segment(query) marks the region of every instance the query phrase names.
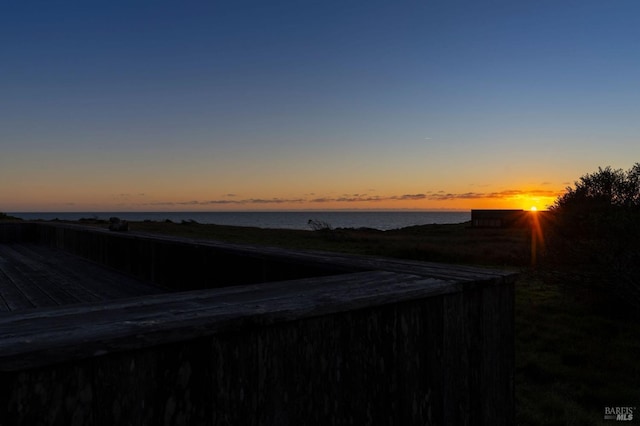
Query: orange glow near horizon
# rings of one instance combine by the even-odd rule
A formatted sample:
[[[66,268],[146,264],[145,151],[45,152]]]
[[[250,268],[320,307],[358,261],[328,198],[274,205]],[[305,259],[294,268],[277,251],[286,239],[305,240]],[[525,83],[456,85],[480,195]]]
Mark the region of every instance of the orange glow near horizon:
[[[394,194],[379,194],[374,191],[367,193],[360,192],[349,194],[333,191],[325,195],[319,193],[299,194],[293,192],[278,194],[274,192],[261,195],[230,194],[213,195],[198,188],[191,191],[154,190],[141,187],[127,193],[118,193],[117,189],[109,190],[106,186],[97,191],[89,191],[77,185],[73,188],[68,186],[59,191],[47,186],[41,195],[34,187],[27,191],[5,194],[0,210],[4,212],[64,212],[121,211],[251,211],[316,210],[448,210],[501,209],[544,210],[553,204],[560,192],[540,189],[510,190],[476,193],[429,191],[422,193],[415,191],[411,193],[398,191]]]

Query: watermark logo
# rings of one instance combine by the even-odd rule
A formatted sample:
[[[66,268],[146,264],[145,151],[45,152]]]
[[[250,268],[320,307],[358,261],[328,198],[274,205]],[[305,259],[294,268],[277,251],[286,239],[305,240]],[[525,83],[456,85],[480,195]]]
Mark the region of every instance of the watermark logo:
[[[627,421],[633,421],[636,408],[637,407],[621,406],[618,407],[605,407],[604,412],[604,420]]]

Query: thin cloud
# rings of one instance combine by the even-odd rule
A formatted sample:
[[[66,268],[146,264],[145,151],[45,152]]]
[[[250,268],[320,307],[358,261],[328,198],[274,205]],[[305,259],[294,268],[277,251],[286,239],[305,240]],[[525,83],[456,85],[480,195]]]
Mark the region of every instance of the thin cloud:
[[[232,200],[224,199],[200,201],[196,200],[175,202],[177,201],[166,201],[147,203],[145,205],[160,206],[172,206],[195,205],[205,206],[208,205],[230,205],[253,204],[271,204],[294,203],[307,201],[300,198],[296,199],[286,199],[274,198],[272,199],[254,199]]]
[[[323,197],[310,200],[308,201],[314,203],[339,202],[357,203],[364,202],[398,201],[426,199],[427,198],[426,194],[410,194],[387,196],[368,196],[365,194],[361,195],[355,194],[352,196],[345,196],[337,198]]]
[[[240,201],[232,200],[208,200],[200,203],[204,205],[213,204],[235,204],[239,202]]]
[[[475,193],[471,192],[465,193],[447,193],[443,191],[439,191],[437,194],[433,194],[429,196],[429,200],[440,201],[445,201],[459,199],[466,199],[487,198],[481,193]]]
[[[556,197],[562,193],[558,191],[540,189],[532,190],[512,190],[514,189],[495,192],[477,192],[455,193],[446,193],[441,191],[436,194],[429,195],[428,199],[435,201],[446,201],[462,199],[466,200],[473,199],[497,199],[514,198],[522,196],[531,197]]]
[[[306,201],[303,199],[286,199],[274,198],[272,199],[252,199],[246,200],[247,203],[258,204],[272,204],[293,203],[298,203]]]
[[[117,198],[125,198],[140,197],[144,197],[145,195],[145,193],[138,193],[134,194],[128,193],[122,193],[118,194],[114,194],[113,196]]]
[[[367,203],[413,201],[425,200],[434,201],[468,200],[481,199],[505,199],[521,197],[558,197],[562,192],[542,189],[530,190],[520,190],[510,189],[497,192],[473,192],[455,193],[442,190],[435,192],[382,196],[375,196],[364,194],[346,194],[340,197],[292,198],[277,198],[220,199],[200,201],[196,200],[175,202],[177,201],[170,201],[146,203],[144,205],[161,206],[178,206],[237,205],[270,205],[307,203],[314,204],[339,203]]]
[[[355,197],[343,197],[332,200],[332,201],[343,202],[375,202],[382,201],[386,198],[382,197],[376,196],[367,196],[365,197],[359,196]]]
[[[309,200],[310,202],[315,203],[321,203],[335,201],[335,199],[323,197],[319,198],[317,198]]]
[[[418,200],[425,199],[427,198],[426,194],[421,193],[419,194],[406,194],[404,195],[391,197],[390,199],[397,200]]]

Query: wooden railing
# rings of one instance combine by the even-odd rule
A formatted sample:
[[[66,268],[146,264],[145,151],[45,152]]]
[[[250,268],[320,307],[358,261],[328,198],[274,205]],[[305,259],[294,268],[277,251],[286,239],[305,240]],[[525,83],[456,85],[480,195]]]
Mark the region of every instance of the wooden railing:
[[[9,231],[0,223],[0,243],[9,244],[16,236],[71,252],[144,279],[151,279],[170,288],[168,293],[99,304],[81,304],[0,315],[0,425],[67,424],[110,425],[116,424],[295,425],[369,424],[400,425],[509,425],[514,423],[514,359],[513,274],[477,268],[316,252],[307,252],[115,233],[72,226],[43,223],[14,225],[25,229]],[[209,280],[199,279],[199,273],[208,273]]]

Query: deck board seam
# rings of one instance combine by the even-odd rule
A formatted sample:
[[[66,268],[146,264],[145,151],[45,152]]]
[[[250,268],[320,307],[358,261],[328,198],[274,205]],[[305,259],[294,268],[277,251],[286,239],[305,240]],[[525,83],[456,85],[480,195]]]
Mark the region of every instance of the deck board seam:
[[[35,250],[30,251],[44,260],[42,262],[48,265],[48,273],[54,277],[58,281],[66,281],[67,285],[60,287],[79,302],[88,302],[103,301],[107,299],[81,283],[90,278],[80,275],[72,268],[67,267],[64,262],[60,262],[56,263],[46,258]],[[78,260],[73,257],[64,251],[55,250],[55,253],[66,258],[65,260],[72,259],[74,263]],[[76,290],[80,289],[82,294],[72,293],[70,291],[71,289]],[[18,249],[26,250],[24,244],[19,244]],[[67,276],[70,276],[72,279],[68,281]],[[86,296],[82,296],[83,292]]]
[[[13,247],[14,253],[18,255],[17,258],[30,268],[32,273],[26,274],[24,278],[30,282],[36,288],[50,299],[51,304],[47,303],[43,306],[56,306],[84,302],[77,295],[65,289],[61,283],[66,281],[64,276],[59,274],[55,267],[42,268],[42,262],[39,262],[35,259],[42,259],[42,256],[33,249],[22,244],[19,244]]]

